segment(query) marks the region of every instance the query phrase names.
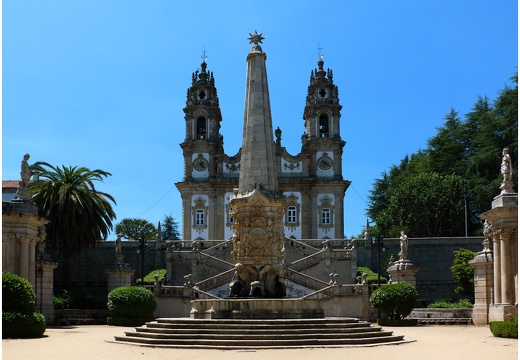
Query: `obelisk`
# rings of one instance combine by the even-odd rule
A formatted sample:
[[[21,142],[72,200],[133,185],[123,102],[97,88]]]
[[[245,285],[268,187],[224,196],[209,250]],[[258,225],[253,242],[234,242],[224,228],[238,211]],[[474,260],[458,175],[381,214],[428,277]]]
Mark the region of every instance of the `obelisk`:
[[[255,31],[248,39],[253,44],[247,57],[247,67],[246,90],[239,184],[231,200],[232,215],[234,220],[233,253],[236,270],[230,292],[231,296],[242,297],[285,297],[283,253],[283,241],[284,237],[282,220],[285,206],[285,198],[278,194],[275,148],[266,67],[266,55],[260,46],[264,38]]]

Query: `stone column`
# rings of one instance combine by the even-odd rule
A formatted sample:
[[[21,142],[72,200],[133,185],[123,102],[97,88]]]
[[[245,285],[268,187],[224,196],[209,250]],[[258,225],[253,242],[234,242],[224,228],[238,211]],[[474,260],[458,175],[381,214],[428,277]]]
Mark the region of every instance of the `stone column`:
[[[29,251],[30,239],[27,237],[22,237],[20,240],[20,255],[19,260],[20,258],[19,269],[19,276],[20,276],[30,281],[29,276]],[[34,275],[33,277],[33,282],[34,280]],[[34,286],[34,281],[33,284]]]
[[[501,304],[512,304],[512,300],[511,291],[514,288],[510,285],[511,273],[511,263],[509,258],[510,254],[510,246],[509,231],[500,231],[499,235],[500,239],[501,255],[500,269],[501,279],[500,277],[501,285]]]
[[[493,252],[489,248],[489,239],[486,237],[483,244],[485,248],[474,257],[468,264],[474,268],[474,287],[475,303],[473,309],[472,316],[473,324],[478,325],[484,325],[488,323],[489,319],[488,315],[490,306],[493,304]]]
[[[493,257],[494,261],[493,262],[494,284],[493,290],[494,292],[494,304],[502,304],[501,275],[501,250],[500,241],[496,235],[493,238],[493,246],[494,252]]]
[[[50,261],[49,255],[39,254],[39,258],[36,262],[36,270],[37,274],[36,281],[36,295],[37,299],[36,310],[44,315],[47,324],[54,324],[55,316],[53,301],[54,294],[53,293],[53,275],[54,269],[58,267],[58,263]]]

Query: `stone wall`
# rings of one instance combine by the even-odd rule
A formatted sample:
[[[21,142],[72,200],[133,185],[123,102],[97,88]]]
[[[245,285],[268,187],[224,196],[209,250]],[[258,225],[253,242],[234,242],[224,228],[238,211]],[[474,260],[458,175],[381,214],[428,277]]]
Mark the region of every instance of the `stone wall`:
[[[454,291],[455,287],[457,286],[450,269],[453,264],[454,258],[454,251],[463,248],[476,252],[482,250],[483,237],[457,237],[453,238],[408,238],[408,260],[421,268],[417,274],[417,289],[420,299],[426,299],[428,303],[433,302],[439,299],[457,299],[460,297]],[[369,244],[366,246],[362,245],[357,247],[358,266],[366,266],[377,272],[377,244]],[[400,251],[399,238],[392,238],[382,240],[381,263],[385,264],[390,255],[393,254],[394,260],[398,260],[397,253]]]
[[[483,237],[459,237],[457,238],[409,238],[408,256],[409,260],[420,267],[417,277],[417,288],[420,299],[426,299],[429,303],[439,299],[457,299],[458,295],[454,291],[456,285],[449,268],[453,265],[454,252],[460,248],[466,248],[476,252],[482,250]],[[86,251],[72,259],[71,291],[86,292],[100,296],[106,296],[108,283],[107,276],[105,272],[115,261],[115,241],[100,241],[95,248]],[[173,266],[173,274],[172,285],[182,285],[184,275],[192,269],[197,269],[193,275],[193,281],[198,282],[223,270],[212,267],[205,268],[202,264],[204,259],[189,250],[188,246],[192,242],[186,242],[184,249],[186,249],[186,261],[176,262]],[[166,268],[165,254],[166,247],[151,241],[145,254],[145,275],[155,269]],[[356,246],[357,262],[358,266],[366,266],[377,272],[377,245],[358,241]],[[141,276],[141,255],[137,253],[138,243],[134,242],[122,241],[122,253],[124,257],[124,262],[129,263],[135,271],[133,282]],[[399,250],[399,239],[384,239],[381,255],[381,260],[384,265],[391,253],[396,261]],[[55,272],[55,289],[62,289],[61,276],[58,268]],[[344,276],[339,278],[339,283],[348,283]],[[343,241],[338,243],[341,248],[345,245]],[[58,259],[57,254],[53,254],[54,259]],[[229,261],[229,257],[226,253],[226,260]]]
[[[115,241],[99,241],[95,247],[85,251],[78,255],[73,257],[71,261],[71,272],[70,277],[71,285],[69,291],[80,293],[87,293],[96,297],[105,297],[108,293],[108,278],[106,271],[116,262],[115,251]],[[144,255],[144,276],[153,270],[166,268],[165,263],[164,248],[162,248],[160,243],[150,242]],[[136,253],[140,244],[135,241],[122,241],[121,251],[124,258],[124,262],[129,264],[131,268],[135,271],[132,281],[134,285],[136,280],[141,278],[141,254]],[[55,293],[59,293],[63,290],[62,275],[59,268],[55,272]],[[59,253],[52,253],[54,259],[59,259]]]

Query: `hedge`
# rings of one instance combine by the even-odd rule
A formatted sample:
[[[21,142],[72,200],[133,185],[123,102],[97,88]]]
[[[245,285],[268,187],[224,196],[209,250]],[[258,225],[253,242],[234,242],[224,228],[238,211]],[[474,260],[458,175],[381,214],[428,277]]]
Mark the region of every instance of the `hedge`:
[[[136,286],[129,286],[125,287],[120,287],[112,290],[108,296],[108,309],[117,317],[127,317],[131,318],[148,317],[152,316],[157,306],[157,301],[153,293],[149,290],[145,288]]]

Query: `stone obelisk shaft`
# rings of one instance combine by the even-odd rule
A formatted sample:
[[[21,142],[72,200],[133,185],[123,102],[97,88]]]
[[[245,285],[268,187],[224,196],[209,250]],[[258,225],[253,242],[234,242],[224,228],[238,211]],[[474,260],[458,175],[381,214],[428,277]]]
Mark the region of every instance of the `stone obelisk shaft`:
[[[259,45],[254,44],[247,58],[247,68],[246,91],[244,115],[244,123],[240,167],[239,194],[245,194],[250,192],[256,187],[267,196],[276,194],[278,190],[275,157],[275,152],[269,94],[266,67],[266,55],[262,51]]]

